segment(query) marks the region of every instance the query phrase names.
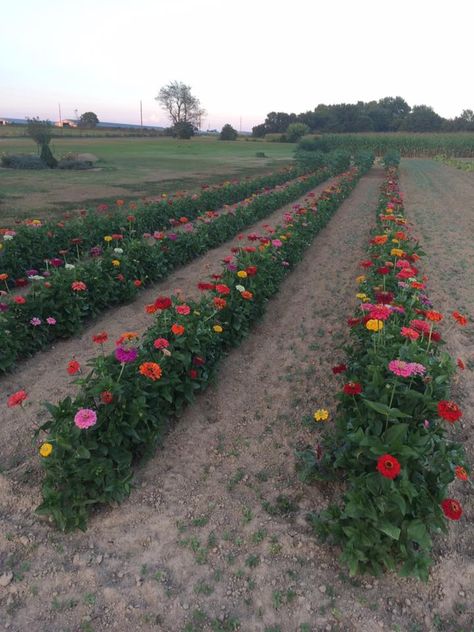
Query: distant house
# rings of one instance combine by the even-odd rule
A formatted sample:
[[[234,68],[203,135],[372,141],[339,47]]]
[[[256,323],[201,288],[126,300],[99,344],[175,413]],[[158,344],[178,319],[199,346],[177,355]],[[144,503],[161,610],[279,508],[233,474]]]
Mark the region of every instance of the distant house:
[[[67,128],[77,128],[78,126],[78,121],[77,121],[70,119],[63,119],[63,120],[55,122],[54,126],[58,127]]]
[[[9,121],[8,121],[4,119],[0,119],[0,126],[4,126],[9,124]]]

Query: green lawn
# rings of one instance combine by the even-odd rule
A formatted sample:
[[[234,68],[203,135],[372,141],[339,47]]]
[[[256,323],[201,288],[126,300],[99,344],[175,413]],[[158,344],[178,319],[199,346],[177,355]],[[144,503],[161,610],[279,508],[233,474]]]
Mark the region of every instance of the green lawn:
[[[65,137],[52,140],[51,145],[54,154],[59,157],[68,152],[82,152],[93,153],[100,159],[95,170],[81,171],[44,170],[36,171],[0,169],[0,220],[3,225],[18,217],[51,215],[56,212],[93,204],[100,201],[122,198],[128,200],[183,189],[194,189],[205,183],[221,181],[227,178],[261,174],[287,164],[292,158],[294,145],[261,141],[243,140],[223,142],[211,137],[200,137],[185,141],[168,138],[89,138]],[[0,153],[36,153],[35,143],[27,138],[5,138],[0,138]],[[265,152],[265,158],[256,158],[256,152]]]

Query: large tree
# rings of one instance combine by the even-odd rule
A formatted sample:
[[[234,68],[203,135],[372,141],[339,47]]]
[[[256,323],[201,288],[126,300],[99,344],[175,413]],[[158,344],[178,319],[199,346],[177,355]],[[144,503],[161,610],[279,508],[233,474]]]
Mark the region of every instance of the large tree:
[[[181,82],[174,81],[161,88],[158,95],[155,99],[160,103],[162,108],[166,110],[173,126],[180,124],[188,123],[196,127],[200,128],[201,119],[206,113],[202,107],[198,98],[191,94],[191,87]]]
[[[80,117],[79,121],[79,125],[81,128],[92,129],[98,126],[99,120],[97,116],[94,112],[84,112]]]

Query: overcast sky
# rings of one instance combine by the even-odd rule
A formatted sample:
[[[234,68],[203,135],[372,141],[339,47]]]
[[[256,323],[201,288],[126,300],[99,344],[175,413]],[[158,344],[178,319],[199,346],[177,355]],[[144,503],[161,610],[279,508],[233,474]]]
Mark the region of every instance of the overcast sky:
[[[64,119],[92,109],[102,121],[139,123],[139,101],[143,101],[144,124],[168,124],[155,99],[161,86],[173,80],[187,82],[208,112],[202,128],[219,128],[227,122],[246,130],[263,121],[269,111],[299,112],[314,108],[318,103],[356,102],[400,95],[411,105],[428,104],[444,117],[454,117],[466,108],[474,109],[474,1],[380,0],[290,0],[96,0],[6,0],[0,11],[0,116],[58,118],[58,102]]]

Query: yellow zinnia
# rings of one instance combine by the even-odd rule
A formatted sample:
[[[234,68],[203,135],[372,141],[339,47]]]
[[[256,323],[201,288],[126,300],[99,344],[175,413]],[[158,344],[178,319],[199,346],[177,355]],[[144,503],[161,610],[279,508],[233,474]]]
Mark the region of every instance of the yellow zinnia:
[[[114,267],[119,267],[120,265],[120,261],[117,259],[113,259],[111,262]]]
[[[108,235],[104,236],[104,242],[108,242],[112,241],[112,236]]]
[[[391,255],[394,256],[399,257],[403,257],[404,253],[404,251],[398,248],[393,248],[391,251]]]
[[[40,455],[43,457],[49,457],[53,450],[53,447],[51,443],[45,442],[40,446],[39,451]]]
[[[222,333],[223,331],[223,330],[222,326],[218,325],[214,325],[213,328],[214,332],[217,333]]]
[[[358,299],[363,301],[367,300],[368,297],[367,296],[365,293],[357,293],[356,296]]]
[[[360,275],[356,277],[356,282],[359,284],[363,283],[366,280],[366,276],[364,275]]]
[[[329,411],[325,409],[319,409],[315,411],[314,416],[314,420],[317,421],[326,421],[329,417]]]
[[[366,328],[370,331],[379,332],[382,328],[383,330],[384,325],[383,321],[375,319],[369,319],[366,324]]]
[[[237,276],[240,278],[247,278],[248,275],[246,271],[245,270],[241,270],[237,272]]]

